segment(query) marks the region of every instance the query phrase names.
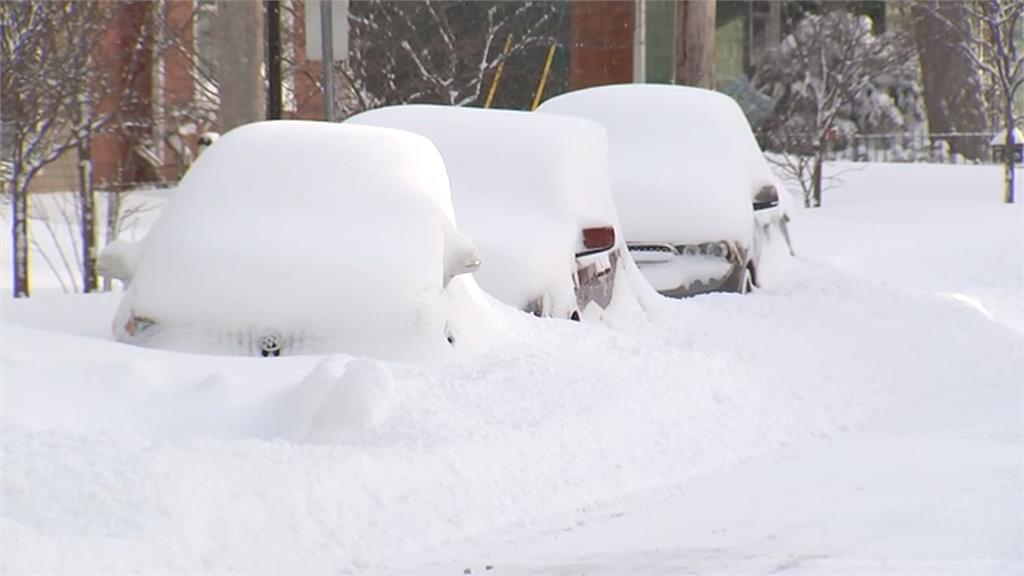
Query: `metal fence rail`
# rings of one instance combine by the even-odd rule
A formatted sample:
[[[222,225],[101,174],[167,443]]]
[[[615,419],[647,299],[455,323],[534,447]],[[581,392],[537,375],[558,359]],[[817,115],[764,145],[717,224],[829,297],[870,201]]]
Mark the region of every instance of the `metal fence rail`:
[[[891,133],[889,134],[856,134],[848,139],[845,146],[836,146],[827,154],[830,159],[846,160],[860,162],[924,162],[954,164],[1000,164],[1003,158],[991,146],[993,133],[941,133],[937,134],[917,133]]]

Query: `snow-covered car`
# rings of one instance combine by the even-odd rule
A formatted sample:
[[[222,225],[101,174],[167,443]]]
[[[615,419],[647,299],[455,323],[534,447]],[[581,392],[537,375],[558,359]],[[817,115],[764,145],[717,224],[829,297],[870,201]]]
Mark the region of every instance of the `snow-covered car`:
[[[606,169],[607,151],[604,130],[596,123],[575,118],[535,115],[528,112],[425,105],[407,105],[375,109],[354,116],[345,122],[397,128],[427,136],[439,149],[448,168],[455,208],[462,229],[475,241],[485,264],[473,275],[482,288],[505,303],[538,315],[579,319],[589,305],[607,309],[614,296],[617,272],[623,249]]]
[[[614,85],[584,89],[554,97],[537,108],[542,113],[572,115],[597,121],[607,129],[612,187],[628,249],[642,272],[654,288],[666,296],[679,297],[713,291],[747,292],[758,283],[762,249],[776,238],[788,244],[786,197],[766,161],[739,106],[728,96],[703,89],[664,85]]]
[[[224,135],[195,162],[178,186],[148,235],[136,246],[115,244],[104,260],[127,284],[113,327],[116,339],[132,344],[201,353],[265,356],[338,352],[388,358],[421,358],[457,346],[464,332],[486,315],[483,294],[467,274],[480,264],[475,245],[456,228],[446,171],[440,154],[429,140],[408,132],[372,127],[297,121],[278,121],[245,125]]]

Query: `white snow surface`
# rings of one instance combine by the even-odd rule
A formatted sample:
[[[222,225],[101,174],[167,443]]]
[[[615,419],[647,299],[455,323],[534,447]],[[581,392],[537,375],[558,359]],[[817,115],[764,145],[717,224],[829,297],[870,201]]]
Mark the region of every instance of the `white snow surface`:
[[[750,246],[752,222],[751,196],[763,185],[772,183],[770,172],[741,109],[730,97],[717,92],[682,86],[629,84],[594,87],[562,94],[544,102],[537,110],[541,112],[576,116],[596,121],[607,129],[612,187],[623,229],[630,241],[684,244],[733,239]]]
[[[547,296],[551,307],[567,316],[576,306],[571,279],[576,267],[574,255],[583,248],[581,230],[589,226],[619,225],[607,171],[608,155],[604,128],[587,120],[515,111],[429,105],[404,105],[374,109],[349,118],[346,122],[407,130],[427,137],[439,148],[447,167],[460,226],[480,248],[483,264],[474,277],[489,294],[514,307],[525,308],[538,297]],[[625,294],[629,286],[623,286],[620,298],[633,298]],[[623,246],[620,230],[616,241]]]
[[[488,309],[470,277],[457,278],[445,288],[445,271],[449,262],[476,260],[475,249],[456,229],[445,167],[435,147],[427,139],[400,130],[299,121],[276,121],[246,125],[224,135],[200,157],[179,184],[155,225],[139,246],[136,269],[114,321],[115,335],[130,341],[161,348],[231,354],[256,354],[255,341],[268,334],[282,338],[284,354],[342,352],[386,358],[435,357],[450,351],[445,332],[457,332],[460,345],[487,331],[474,329],[473,323],[487,324]],[[131,340],[122,328],[134,315],[158,322]]]
[[[108,326],[118,294],[0,300],[1,451],[0,552],[6,572],[241,572],[575,574],[1020,574],[1024,568],[1024,333],[1024,211],[1000,203],[999,167],[873,166],[845,175],[843,187],[826,193],[823,208],[802,211],[793,228],[798,257],[751,295],[713,294],[651,306],[646,320],[626,330],[518,315],[504,317],[504,340],[449,362],[427,365],[337,355],[262,359],[187,354],[127,346],[110,340]]]
[[[1005,140],[1008,134],[1008,130],[1003,130],[995,133],[990,141],[990,145],[1005,145]],[[1018,144],[1024,143],[1024,132],[1019,128],[1014,128],[1012,136],[1015,143]]]
[[[667,261],[656,261],[656,264],[645,266],[643,272],[645,278],[655,290],[673,290],[696,281],[705,282],[722,279],[732,271],[732,264],[721,258],[703,255],[686,255],[676,257]]]

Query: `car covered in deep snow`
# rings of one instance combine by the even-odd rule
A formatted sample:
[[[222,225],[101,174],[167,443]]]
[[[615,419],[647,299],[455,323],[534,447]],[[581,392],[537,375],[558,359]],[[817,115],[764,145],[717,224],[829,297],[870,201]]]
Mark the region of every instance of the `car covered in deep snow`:
[[[597,121],[607,129],[612,187],[628,249],[645,277],[663,295],[678,297],[713,291],[747,292],[758,283],[762,250],[777,239],[788,246],[788,200],[768,165],[739,106],[726,95],[697,88],[661,85],[613,85],[585,89],[557,96],[540,105],[537,112],[577,116]]]
[[[576,118],[536,115],[529,112],[428,105],[407,105],[382,108],[357,114],[345,122],[403,129],[428,137],[439,149],[445,161],[451,181],[453,200],[460,226],[475,242],[485,263],[474,275],[481,287],[504,303],[538,315],[578,319],[592,305],[604,311],[614,298],[617,274],[624,249],[617,227],[617,220],[606,169],[607,153],[604,131],[598,124]]]
[[[113,327],[116,339],[127,343],[192,352],[264,356],[338,352],[388,358],[416,358],[432,356],[459,345],[460,338],[486,317],[486,298],[467,274],[479,266],[479,255],[472,242],[456,228],[447,176],[441,155],[427,139],[407,132],[373,127],[298,121],[276,121],[245,125],[224,135],[201,156],[183,178],[148,235],[136,246],[117,244],[102,259],[127,285]]]

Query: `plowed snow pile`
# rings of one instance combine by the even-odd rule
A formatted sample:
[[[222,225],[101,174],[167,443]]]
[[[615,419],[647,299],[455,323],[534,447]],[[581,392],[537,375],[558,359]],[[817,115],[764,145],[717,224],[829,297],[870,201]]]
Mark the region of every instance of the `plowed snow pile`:
[[[1020,573],[1022,562],[1022,444],[1024,212],[998,203],[998,169],[874,166],[855,174],[817,210],[798,213],[793,226],[798,257],[764,288],[749,296],[717,295],[667,302],[631,331],[512,314],[505,341],[457,363],[425,366],[342,356],[257,359],[193,355],[127,347],[108,337],[117,295],[73,296],[46,294],[24,301],[2,300],[2,500],[0,506],[3,564],[10,573],[67,570],[75,572],[440,571],[496,565],[492,573],[910,573]],[[671,526],[651,510],[675,511]]]

